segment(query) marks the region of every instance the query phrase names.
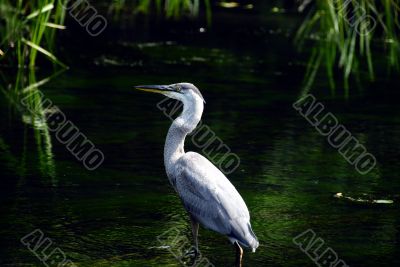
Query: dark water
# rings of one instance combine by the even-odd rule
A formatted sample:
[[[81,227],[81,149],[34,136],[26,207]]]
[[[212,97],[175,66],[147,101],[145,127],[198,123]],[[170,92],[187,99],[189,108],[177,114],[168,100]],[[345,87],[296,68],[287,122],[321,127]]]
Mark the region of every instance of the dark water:
[[[240,167],[228,177],[244,198],[250,210],[254,230],[261,243],[256,253],[245,253],[245,266],[317,266],[291,240],[296,236],[310,228],[326,242],[324,248],[330,247],[350,266],[394,266],[399,264],[400,214],[398,203],[400,189],[399,160],[400,131],[398,102],[399,93],[394,90],[395,82],[380,76],[375,83],[359,88],[350,88],[350,99],[345,99],[340,87],[334,97],[327,87],[324,76],[318,77],[313,93],[377,159],[377,166],[367,175],[361,175],[313,128],[291,106],[299,95],[304,67],[304,58],[296,54],[286,33],[294,26],[277,28],[284,18],[277,16],[263,27],[240,27],[236,21],[230,21],[231,30],[217,22],[214,31],[202,34],[196,31],[198,25],[190,25],[176,32],[159,29],[153,34],[149,29],[146,36],[141,29],[109,33],[97,41],[88,39],[84,46],[75,38],[70,38],[65,50],[69,52],[65,57],[71,68],[39,88],[105,155],[105,162],[96,171],[88,171],[52,134],[34,128],[5,96],[0,97],[0,169],[1,173],[0,266],[42,266],[41,262],[19,241],[23,236],[38,228],[54,242],[52,248],[59,248],[78,266],[180,266],[178,261],[157,237],[163,234],[179,233],[180,237],[190,239],[189,222],[178,198],[171,188],[164,172],[162,153],[165,136],[171,121],[155,106],[163,97],[131,90],[134,84],[158,84],[188,81],[195,83],[201,90],[207,102],[203,120],[240,159]],[[222,235],[200,229],[200,251],[214,266],[231,266],[234,259],[233,249]],[[338,191],[351,198],[395,200],[394,204],[372,204],[333,198]],[[188,141],[186,150],[201,151]],[[37,80],[47,76],[38,70]]]

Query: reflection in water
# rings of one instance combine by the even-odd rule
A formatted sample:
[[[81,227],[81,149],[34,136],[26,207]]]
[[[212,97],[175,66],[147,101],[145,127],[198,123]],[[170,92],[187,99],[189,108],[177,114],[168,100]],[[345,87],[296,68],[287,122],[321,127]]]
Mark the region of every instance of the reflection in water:
[[[12,106],[12,110],[18,112],[24,125],[24,130],[23,147],[20,162],[17,167],[18,172],[22,174],[26,171],[26,161],[31,159],[27,158],[28,150],[27,152],[28,146],[27,142],[31,139],[26,137],[26,134],[30,134],[31,129],[36,145],[36,153],[38,161],[37,167],[40,171],[42,177],[50,177],[52,186],[57,186],[54,157],[52,151],[51,137],[46,122],[46,113],[50,111],[43,106],[43,95],[39,90],[39,86],[43,85],[62,72],[62,71],[57,72],[50,76],[39,81],[36,78],[36,73],[34,69],[29,69],[27,74],[24,69],[18,69],[15,82],[6,88],[4,84],[6,81],[2,81],[0,88],[3,93],[8,99],[9,102]]]

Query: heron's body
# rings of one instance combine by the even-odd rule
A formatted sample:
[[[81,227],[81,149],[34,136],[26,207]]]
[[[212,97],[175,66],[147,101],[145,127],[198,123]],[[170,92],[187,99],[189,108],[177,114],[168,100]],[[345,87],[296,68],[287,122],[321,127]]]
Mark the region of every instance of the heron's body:
[[[164,153],[164,161],[166,172],[170,182],[179,196],[185,208],[191,216],[192,221],[192,225],[195,229],[197,222],[207,228],[227,236],[233,244],[240,244],[250,248],[254,251],[258,246],[258,241],[252,230],[250,222],[250,216],[246,205],[239,193],[223,173],[208,160],[200,154],[193,152],[185,152],[184,147],[185,137],[195,129],[201,118],[203,111],[203,99],[197,88],[190,84],[182,83],[181,84],[171,85],[164,88],[174,88],[179,85],[180,90],[175,92],[171,89],[164,89],[161,93],[173,98],[177,99],[183,102],[184,106],[182,114],[174,120],[168,132],[165,144]],[[143,86],[139,88],[149,91],[154,90],[154,87],[147,87]],[[197,248],[197,227],[193,232]],[[187,89],[182,93],[182,88]]]

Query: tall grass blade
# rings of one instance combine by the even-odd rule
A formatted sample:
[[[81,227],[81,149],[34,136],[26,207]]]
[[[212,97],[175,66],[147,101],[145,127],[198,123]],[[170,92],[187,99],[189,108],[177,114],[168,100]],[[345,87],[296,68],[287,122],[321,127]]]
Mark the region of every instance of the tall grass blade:
[[[65,64],[60,61],[51,53],[45,49],[39,46],[32,42],[27,40],[24,38],[22,38],[21,41],[26,44],[33,48],[34,49],[40,52],[46,56],[54,62],[58,64],[64,68],[68,68]]]
[[[54,7],[53,3],[49,3],[51,4],[48,4],[41,9],[39,10],[37,10],[28,15],[26,18],[28,20],[32,19],[38,16],[43,13],[47,12],[53,9]]]

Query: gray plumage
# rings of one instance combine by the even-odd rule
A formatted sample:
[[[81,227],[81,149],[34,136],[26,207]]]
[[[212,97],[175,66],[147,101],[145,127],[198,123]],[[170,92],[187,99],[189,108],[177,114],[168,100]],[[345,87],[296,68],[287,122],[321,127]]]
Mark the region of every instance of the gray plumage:
[[[176,118],[169,129],[166,139],[164,150],[164,161],[166,172],[170,182],[179,196],[185,208],[195,220],[207,228],[227,236],[233,244],[237,242],[255,251],[259,243],[251,227],[249,212],[245,203],[236,189],[220,170],[214,166],[211,162],[201,155],[196,152],[184,152],[184,142],[187,135],[195,129],[201,118],[204,107],[204,99],[198,89],[193,85],[189,83],[180,83],[166,86],[138,86],[137,88],[147,91],[161,90],[159,92],[167,96],[182,101],[184,106],[182,114]]]
[[[175,177],[175,188],[181,199],[187,211],[199,222],[207,228],[228,236],[232,242],[238,241],[241,244],[254,250],[258,247],[258,242],[256,237],[251,228],[250,221],[250,216],[245,203],[235,188],[225,176],[212,164],[200,154],[193,152],[188,152],[178,160],[173,177]]]

